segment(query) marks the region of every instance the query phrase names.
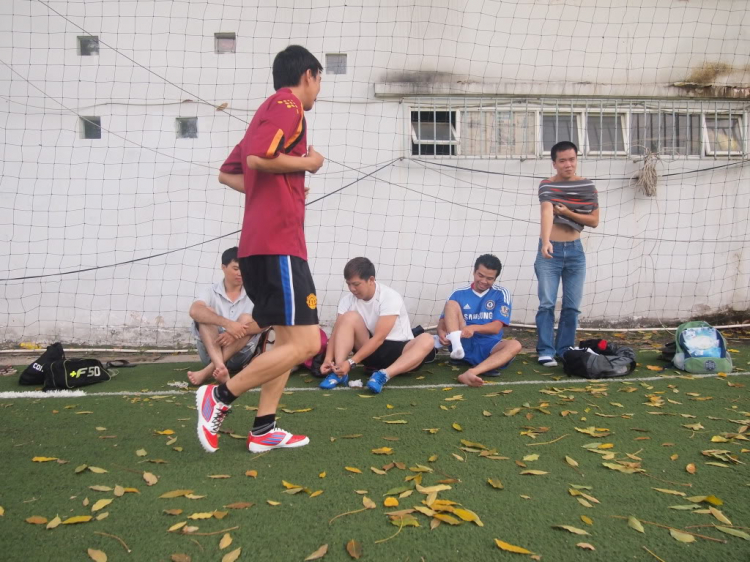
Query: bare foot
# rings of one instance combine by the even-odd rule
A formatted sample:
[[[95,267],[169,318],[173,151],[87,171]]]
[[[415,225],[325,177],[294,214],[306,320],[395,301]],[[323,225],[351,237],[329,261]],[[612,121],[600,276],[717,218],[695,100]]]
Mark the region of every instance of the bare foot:
[[[481,387],[484,383],[482,378],[474,374],[469,371],[467,371],[458,376],[458,381],[469,386],[474,387]]]
[[[225,365],[221,365],[221,366],[214,369],[213,374],[214,379],[220,384],[226,383],[229,379],[229,371]]]
[[[198,371],[188,371],[187,376],[191,384],[195,386],[199,386],[205,383],[210,377],[214,370],[213,364],[209,363],[209,365]]]

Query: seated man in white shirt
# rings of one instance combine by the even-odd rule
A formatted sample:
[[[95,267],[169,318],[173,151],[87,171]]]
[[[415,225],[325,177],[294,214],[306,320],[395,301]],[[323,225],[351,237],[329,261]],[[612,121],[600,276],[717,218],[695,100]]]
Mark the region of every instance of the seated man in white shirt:
[[[326,356],[320,372],[327,375],[319,388],[331,389],[348,383],[348,372],[361,361],[366,368],[374,371],[366,385],[374,393],[380,393],[387,381],[395,376],[415,369],[435,358],[434,338],[425,332],[414,338],[404,300],[396,291],[375,280],[375,268],[372,262],[364,257],[357,257],[347,263],[344,270],[344,276],[351,294],[344,296],[339,304],[337,320],[328,343]]]
[[[220,383],[227,382],[230,372],[238,372],[249,363],[255,353],[262,330],[252,318],[253,304],[245,292],[238,262],[238,248],[234,247],[223,252],[221,268],[224,276],[222,280],[202,290],[198,298],[191,306],[189,313],[193,321],[192,330],[200,357],[205,367],[198,371],[188,371],[188,378],[193,385],[200,385],[207,381],[211,376]]]

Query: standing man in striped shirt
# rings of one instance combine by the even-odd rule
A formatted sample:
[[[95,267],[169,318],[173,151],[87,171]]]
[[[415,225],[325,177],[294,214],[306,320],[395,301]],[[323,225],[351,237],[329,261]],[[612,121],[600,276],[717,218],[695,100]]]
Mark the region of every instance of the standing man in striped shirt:
[[[537,349],[540,366],[557,367],[556,357],[560,357],[567,348],[575,346],[575,336],[585,280],[586,260],[579,234],[585,226],[596,228],[599,223],[598,195],[593,182],[576,175],[578,147],[570,141],[561,141],[550,148],[553,166],[557,173],[550,178],[541,182],[539,188],[539,198],[541,205],[541,228],[538,252],[534,267],[538,283],[539,308],[536,317],[538,336]],[[556,338],[554,334],[554,316],[558,290],[562,280],[562,307]]]
[[[291,368],[316,354],[320,347],[316,291],[308,264],[304,227],[305,203],[305,173],[317,173],[324,161],[323,156],[306,144],[306,121],[303,113],[312,109],[320,89],[323,66],[305,47],[291,45],[276,55],[272,70],[275,93],[258,108],[243,138],[221,167],[219,182],[245,194],[244,218],[239,247],[239,266],[247,295],[254,303],[253,318],[261,328],[273,326],[276,338],[274,348],[262,354],[234,377],[218,385],[203,385],[197,392],[198,438],[207,452],[217,451],[220,427],[235,400],[250,389],[261,386],[261,394],[255,422],[248,436],[247,445],[250,452],[257,453],[279,448],[292,448],[306,445],[310,440],[304,435],[296,435],[276,427],[275,413]]]

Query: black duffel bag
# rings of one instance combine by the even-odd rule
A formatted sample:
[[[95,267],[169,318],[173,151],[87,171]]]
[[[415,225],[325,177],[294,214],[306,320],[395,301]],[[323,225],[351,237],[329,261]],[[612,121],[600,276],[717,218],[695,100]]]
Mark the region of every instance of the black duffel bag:
[[[632,348],[611,343],[604,340],[588,340],[579,342],[579,348],[571,348],[563,353],[563,365],[565,373],[570,376],[591,379],[601,379],[625,376],[633,372],[636,366],[635,353]]]
[[[65,358],[65,354],[61,342],[57,342],[47,347],[44,353],[35,361],[28,366],[21,374],[19,378],[19,385],[35,386],[44,384],[48,372],[51,365],[54,361],[60,360]]]
[[[85,359],[59,359],[51,364],[45,374],[44,391],[57,390],[66,390],[86,386],[97,383],[111,380],[112,375],[99,360],[91,358]]]

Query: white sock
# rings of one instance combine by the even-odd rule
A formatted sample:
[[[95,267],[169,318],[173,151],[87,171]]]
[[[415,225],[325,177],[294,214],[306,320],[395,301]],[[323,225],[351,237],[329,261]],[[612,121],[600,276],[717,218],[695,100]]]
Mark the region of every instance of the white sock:
[[[389,379],[389,377],[386,369],[381,369],[380,372],[382,372],[386,377],[386,379]]]
[[[443,344],[441,343],[438,335],[435,335],[433,336],[434,340],[434,348],[439,350],[440,349],[443,347]]]
[[[461,343],[461,331],[457,330],[448,334],[447,337],[451,343],[452,349],[450,356],[452,359],[459,360],[464,358],[465,354],[464,350]]]

